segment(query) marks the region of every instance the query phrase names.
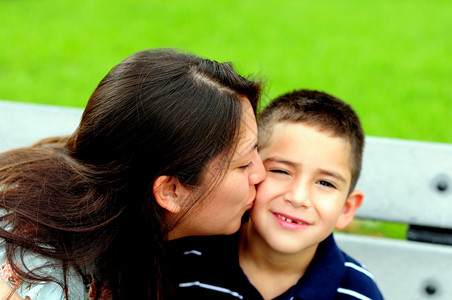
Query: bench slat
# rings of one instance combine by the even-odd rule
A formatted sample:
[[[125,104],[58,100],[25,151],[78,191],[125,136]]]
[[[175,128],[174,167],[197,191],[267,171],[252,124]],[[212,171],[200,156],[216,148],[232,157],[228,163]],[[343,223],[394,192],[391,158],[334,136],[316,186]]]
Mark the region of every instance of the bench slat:
[[[71,134],[77,127],[81,117],[83,110],[79,108],[64,107],[49,105],[35,104],[6,101],[1,100],[0,103],[0,152],[19,147],[27,146],[36,141],[42,138]]]
[[[362,218],[383,220],[418,225],[445,228],[452,228],[452,145],[437,143],[374,137],[366,137],[366,144],[363,159],[363,169],[360,179],[357,184],[357,188],[363,190],[365,195],[364,204],[357,212],[356,216]]]
[[[448,300],[452,299],[452,247],[448,246],[408,241],[374,237],[360,236],[351,234],[335,233],[336,242],[345,252],[365,265],[372,273],[385,299],[394,300],[414,299],[419,300],[423,299]]]

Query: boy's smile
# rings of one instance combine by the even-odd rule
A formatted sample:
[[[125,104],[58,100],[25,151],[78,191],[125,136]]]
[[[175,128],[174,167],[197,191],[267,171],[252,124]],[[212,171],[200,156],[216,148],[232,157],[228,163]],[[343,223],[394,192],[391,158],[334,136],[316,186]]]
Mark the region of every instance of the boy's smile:
[[[259,151],[267,173],[267,178],[259,184],[255,204],[250,213],[249,233],[259,235],[264,248],[283,254],[300,254],[311,248],[310,253],[314,253],[317,245],[333,232],[335,227],[342,228],[346,226],[351,219],[348,215],[351,209],[354,214],[354,202],[356,191],[348,195],[351,180],[350,161],[350,144],[342,138],[333,136],[328,131],[320,131],[315,127],[309,126],[302,123],[277,123],[272,130],[272,137],[265,147]]]
[[[273,213],[273,215],[278,223],[280,224],[280,226],[288,229],[295,230],[301,229],[306,227],[310,225],[311,224],[301,219],[294,217],[278,213]]]

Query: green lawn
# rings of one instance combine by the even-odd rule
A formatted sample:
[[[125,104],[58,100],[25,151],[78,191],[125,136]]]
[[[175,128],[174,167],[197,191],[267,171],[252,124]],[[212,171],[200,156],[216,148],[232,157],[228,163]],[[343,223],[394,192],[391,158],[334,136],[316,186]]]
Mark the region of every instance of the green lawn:
[[[334,0],[266,0],[198,1],[176,0],[167,1],[71,0],[0,0],[0,19],[2,23],[0,34],[0,99],[56,104],[83,107],[101,78],[117,63],[135,51],[153,47],[177,47],[220,61],[232,61],[241,73],[252,73],[265,77],[267,82],[264,102],[283,92],[298,88],[313,88],[327,91],[351,103],[359,114],[368,135],[446,142],[452,142],[452,58],[452,1],[446,0],[429,1],[419,0],[338,1]]]

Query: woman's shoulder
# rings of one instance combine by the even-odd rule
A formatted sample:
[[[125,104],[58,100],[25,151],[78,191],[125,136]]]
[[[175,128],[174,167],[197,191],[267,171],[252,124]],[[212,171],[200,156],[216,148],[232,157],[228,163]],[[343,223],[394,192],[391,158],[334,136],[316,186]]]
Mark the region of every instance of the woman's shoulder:
[[[63,290],[60,285],[54,282],[30,282],[26,280],[21,276],[15,272],[13,266],[20,268],[21,263],[19,259],[12,262],[8,261],[5,248],[4,241],[0,241],[0,278],[9,285],[11,289],[15,290],[16,294],[23,298],[28,297],[33,300],[48,299],[53,300],[64,299],[64,295]],[[31,261],[31,258],[25,254],[24,259],[26,261]],[[40,272],[40,275],[45,275],[43,273],[48,271]],[[48,274],[54,276],[56,274]]]
[[[24,299],[28,297],[32,300],[65,300],[64,290],[61,285],[54,281],[40,282],[26,280],[14,271],[13,264],[17,267],[23,266],[21,259],[11,262],[6,258],[5,241],[0,241],[0,279],[7,283],[10,288],[15,290],[16,294]],[[40,276],[50,276],[59,282],[63,282],[63,271],[61,267],[56,267],[56,264],[52,261],[36,254],[29,254],[25,253],[23,259],[27,268],[38,270],[35,272]],[[80,299],[87,300],[94,299],[93,293],[94,283],[88,284],[84,283],[81,275],[74,270],[69,270],[67,273],[68,294],[71,299]],[[99,300],[108,300],[112,299],[111,293],[107,288],[99,287],[98,290],[100,294]],[[0,284],[0,295],[2,295],[2,291],[9,293],[7,286]]]

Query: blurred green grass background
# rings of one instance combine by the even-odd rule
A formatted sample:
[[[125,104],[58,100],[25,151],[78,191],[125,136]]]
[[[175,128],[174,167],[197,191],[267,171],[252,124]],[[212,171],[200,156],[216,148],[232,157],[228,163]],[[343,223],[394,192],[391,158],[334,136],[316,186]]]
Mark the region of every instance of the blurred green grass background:
[[[240,73],[263,76],[267,82],[263,102],[295,88],[309,88],[323,90],[339,97],[352,104],[360,116],[367,135],[452,143],[452,102],[450,98],[452,94],[452,0],[425,1],[417,0],[337,1],[333,0],[279,1],[262,0],[198,1],[176,0],[171,1],[65,0],[0,0],[0,19],[2,23],[0,34],[0,99],[83,107],[99,81],[115,64],[134,52],[152,47],[174,47],[187,50],[199,55],[220,61],[232,61]],[[389,232],[400,230],[389,224]]]

